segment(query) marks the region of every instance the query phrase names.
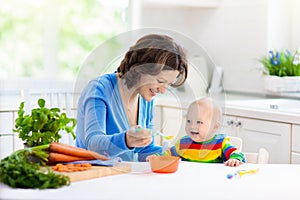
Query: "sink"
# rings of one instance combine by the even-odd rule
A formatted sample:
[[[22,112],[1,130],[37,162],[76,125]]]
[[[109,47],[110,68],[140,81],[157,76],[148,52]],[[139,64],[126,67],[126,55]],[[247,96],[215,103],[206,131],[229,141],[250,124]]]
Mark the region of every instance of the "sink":
[[[288,112],[296,113],[300,113],[300,100],[288,99],[278,98],[280,99],[267,99],[247,100],[236,100],[228,101],[227,100],[226,105],[231,106],[235,106],[249,108],[260,109],[264,109],[277,111]]]

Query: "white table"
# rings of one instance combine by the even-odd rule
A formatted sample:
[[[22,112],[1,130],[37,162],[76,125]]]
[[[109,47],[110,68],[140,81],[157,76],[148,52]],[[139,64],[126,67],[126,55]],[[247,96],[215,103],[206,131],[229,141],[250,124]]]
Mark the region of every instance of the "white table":
[[[131,173],[106,177],[71,183],[71,186],[65,186],[59,189],[34,190],[32,189],[13,189],[4,184],[0,183],[0,199],[36,199],[40,200],[45,199],[85,199],[103,199],[107,200],[114,199],[118,200],[123,199],[137,200],[144,199],[142,200],[168,199],[172,200],[177,199],[185,200],[190,199],[220,199],[224,200],[229,199],[247,199],[251,200],[266,199],[271,199],[300,200],[300,165],[278,164],[257,165],[255,164],[245,164],[238,167],[227,167],[222,164],[209,164],[186,162],[181,162],[177,173],[167,174],[160,174],[149,172],[149,163],[133,163],[133,172]],[[227,179],[226,175],[245,168],[246,170],[259,168],[259,172],[255,174],[247,174],[239,178]]]

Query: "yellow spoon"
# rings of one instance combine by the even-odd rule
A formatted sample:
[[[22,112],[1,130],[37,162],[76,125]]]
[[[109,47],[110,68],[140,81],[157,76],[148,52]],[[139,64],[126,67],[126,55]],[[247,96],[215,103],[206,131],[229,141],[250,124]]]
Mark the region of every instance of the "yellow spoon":
[[[235,173],[231,174],[227,174],[227,178],[230,179],[236,176],[240,177],[246,174],[254,174],[258,172],[260,170],[258,169],[253,169],[249,170],[237,170]]]
[[[151,132],[153,132],[153,135],[158,135],[162,137],[167,140],[170,140],[174,138],[174,136],[168,136],[164,134],[159,131],[153,131],[150,129],[146,129],[149,130]],[[137,132],[143,129],[144,128],[136,128],[135,132],[136,131]]]
[[[165,135],[159,131],[157,131],[153,133],[155,134],[153,135],[158,135],[162,137],[167,140],[170,140],[174,138],[175,137],[171,135],[169,136]]]

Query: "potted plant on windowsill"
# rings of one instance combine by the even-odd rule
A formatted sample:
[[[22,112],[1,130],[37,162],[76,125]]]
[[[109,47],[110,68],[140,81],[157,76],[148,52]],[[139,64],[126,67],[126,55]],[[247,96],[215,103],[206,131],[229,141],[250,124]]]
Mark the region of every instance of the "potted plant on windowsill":
[[[18,112],[18,117],[15,121],[15,129],[12,131],[19,133],[19,137],[23,140],[25,145],[31,147],[46,144],[53,142],[58,142],[61,137],[60,131],[64,131],[68,133],[72,134],[74,140],[75,138],[74,129],[76,125],[76,119],[72,118],[68,118],[65,113],[61,113],[60,108],[51,108],[49,109],[45,107],[45,99],[39,99],[38,102],[39,107],[31,110],[31,114],[26,114],[24,108],[24,102],[21,102]]]
[[[293,55],[287,50],[285,51],[269,51],[269,56],[264,56],[259,60],[263,65],[264,69],[263,76],[265,90],[276,93],[281,92],[300,92],[300,52],[296,51]]]

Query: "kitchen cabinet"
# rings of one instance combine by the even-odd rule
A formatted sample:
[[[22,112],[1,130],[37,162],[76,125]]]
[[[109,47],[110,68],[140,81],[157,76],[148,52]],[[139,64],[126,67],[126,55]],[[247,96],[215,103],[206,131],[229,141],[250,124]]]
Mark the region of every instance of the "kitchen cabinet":
[[[292,112],[292,108],[294,110],[295,101],[284,99],[266,99],[254,101],[248,100],[246,100],[227,102],[224,109],[224,116],[222,122],[222,126],[219,131],[220,133],[224,133],[230,136],[240,137],[243,141],[243,145],[242,150],[246,152],[258,152],[259,148],[265,148],[269,153],[269,163],[295,163],[300,164],[300,117],[299,112]],[[157,108],[160,112],[160,118],[157,128],[168,135],[173,135],[177,136],[171,141],[172,145],[181,136],[185,134],[184,130],[186,109],[189,106],[185,102],[177,103],[173,100],[169,99],[166,100],[162,99]],[[277,102],[280,106],[281,110],[270,109],[269,104],[274,104],[272,102]]]
[[[300,164],[300,153],[299,153],[292,151],[291,160],[291,164]]]
[[[291,163],[294,164],[300,164],[300,125],[298,124],[293,124],[292,127],[292,146],[291,159]]]
[[[224,117],[222,130],[221,131],[231,136],[236,136],[242,138],[243,142],[243,151],[248,152],[258,152],[259,148],[263,147],[268,151],[270,155],[269,159],[269,163],[290,163],[291,161],[290,157],[291,153],[291,124],[265,120],[249,118],[231,115],[225,115]],[[299,150],[300,148],[300,141],[299,143]]]
[[[176,140],[182,136],[185,135],[185,119],[186,109],[178,107],[162,106],[164,105],[160,106],[156,106],[156,114],[155,119],[156,117],[155,126],[155,130],[158,130],[167,135],[173,135],[174,137],[173,139],[168,141],[164,140],[160,137],[156,137],[156,144],[161,145],[165,144],[164,143],[164,142],[169,142],[169,146],[175,144]]]
[[[228,135],[242,138],[243,142],[243,151],[248,152],[258,152],[259,148],[263,147],[263,148],[267,149],[270,155],[269,159],[269,163],[291,163],[291,124],[287,123],[278,122],[244,117],[232,115],[224,115],[222,126],[220,133],[224,133]],[[156,106],[156,117],[155,130],[159,130],[168,135],[173,135],[175,136],[173,140],[169,141],[169,145],[173,145],[179,137],[185,135],[185,119],[186,109],[178,107],[169,107],[165,105]],[[166,141],[159,137],[156,137],[155,141],[157,145],[163,145]],[[300,164],[300,133],[299,136],[298,153],[298,159]]]

